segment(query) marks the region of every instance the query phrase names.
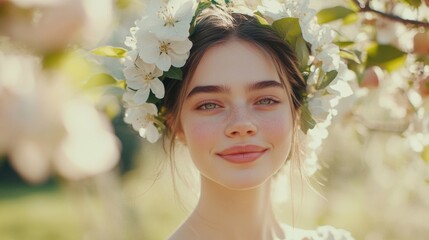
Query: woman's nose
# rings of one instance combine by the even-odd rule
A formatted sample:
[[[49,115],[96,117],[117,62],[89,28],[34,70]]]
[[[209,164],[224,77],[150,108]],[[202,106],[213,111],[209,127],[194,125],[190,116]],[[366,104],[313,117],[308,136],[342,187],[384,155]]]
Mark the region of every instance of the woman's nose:
[[[257,132],[257,128],[253,121],[254,121],[248,111],[245,107],[241,107],[233,110],[230,114],[227,125],[225,129],[225,134],[229,137],[239,137],[252,136],[256,134]]]

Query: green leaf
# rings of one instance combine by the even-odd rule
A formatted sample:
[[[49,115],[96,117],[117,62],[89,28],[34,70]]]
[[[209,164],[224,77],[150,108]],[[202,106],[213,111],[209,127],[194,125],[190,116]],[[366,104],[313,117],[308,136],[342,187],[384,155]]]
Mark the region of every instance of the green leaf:
[[[283,39],[289,43],[292,47],[296,46],[296,42],[299,37],[302,37],[302,32],[300,27],[298,18],[282,18],[282,19],[275,21],[272,25],[272,26],[280,35]]]
[[[358,12],[360,10],[359,3],[354,0],[347,0],[347,5],[349,8],[350,9],[356,12]]]
[[[356,23],[359,18],[358,14],[356,13],[352,13],[354,14],[350,14],[343,18],[342,21],[343,25],[349,25],[355,23]]]
[[[84,88],[88,89],[98,87],[105,86],[114,85],[118,84],[118,82],[115,78],[108,74],[104,73],[100,73],[93,76],[88,80],[84,86]]]
[[[126,57],[127,53],[127,50],[123,48],[110,46],[102,46],[95,49],[91,50],[91,53],[96,55],[109,57],[116,58],[121,58]]]
[[[183,80],[183,74],[181,69],[179,68],[177,68],[173,66],[171,66],[171,67],[168,71],[164,73],[164,76],[169,78],[179,80]]]
[[[361,62],[358,56],[352,51],[351,51],[344,49],[340,49],[340,57],[347,60],[350,60],[358,64],[361,64]]]
[[[307,68],[308,63],[309,59],[309,55],[310,55],[308,47],[306,43],[302,37],[298,37],[296,43],[295,52],[298,59],[300,69],[303,70]]]
[[[337,42],[333,42],[341,48],[348,47],[353,45],[356,43],[353,41],[335,41]]]
[[[209,0],[203,0],[199,2],[194,15],[192,19],[191,24],[190,31],[189,29],[190,34],[192,34],[195,28],[195,24],[196,18],[200,15],[203,10],[209,7],[213,4],[218,4],[215,2],[213,2]]]
[[[326,88],[335,78],[338,74],[339,73],[335,70],[333,70],[327,73],[326,74],[320,83],[316,88],[318,90],[320,90]]]
[[[350,9],[342,6],[337,6],[335,7],[323,9],[317,13],[317,17],[319,24],[327,23],[333,21],[340,19],[343,19],[347,17],[352,14],[356,14],[356,11]]]
[[[423,151],[421,153],[421,157],[425,162],[429,163],[429,145],[426,145],[423,149]]]
[[[306,134],[309,129],[313,129],[315,127],[316,123],[316,122],[312,117],[307,105],[305,102],[305,104],[301,106],[300,122],[300,126],[301,130]]]
[[[118,82],[114,85],[117,87],[124,90],[126,89],[127,85],[125,80],[115,80]]]
[[[419,6],[423,3],[422,2],[421,0],[400,0],[403,2],[407,4],[412,7],[416,8],[421,7]]]
[[[391,45],[387,45],[374,43],[367,48],[367,57],[366,68],[373,66],[378,66],[382,67],[388,71],[392,71],[402,66],[406,59],[406,53]]]
[[[256,17],[260,24],[266,26],[270,25],[266,19],[262,16],[261,16],[259,12],[256,12],[254,16]]]
[[[42,65],[44,69],[55,69],[56,71],[60,71],[66,75],[72,84],[81,87],[87,79],[93,75],[94,68],[97,66],[92,62],[80,52],[72,51],[70,49],[66,49],[60,52],[56,52],[45,55],[42,61]]]
[[[132,1],[134,0],[116,0],[115,2],[115,6],[120,9],[125,9],[131,6],[132,5]]]

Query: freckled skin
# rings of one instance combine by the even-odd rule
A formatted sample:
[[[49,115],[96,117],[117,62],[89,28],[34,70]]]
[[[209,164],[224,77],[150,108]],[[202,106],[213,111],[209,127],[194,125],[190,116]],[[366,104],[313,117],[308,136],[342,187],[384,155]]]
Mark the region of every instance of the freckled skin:
[[[261,185],[273,176],[284,163],[290,151],[293,127],[292,122],[291,105],[288,100],[288,94],[284,88],[272,87],[254,90],[250,90],[246,87],[253,83],[266,80],[273,80],[280,83],[280,79],[273,62],[266,53],[256,46],[241,40],[233,39],[211,48],[205,53],[192,78],[187,93],[197,86],[213,85],[226,87],[227,91],[222,92],[197,94],[185,99],[181,116],[182,130],[178,135],[186,143],[192,158],[202,177],[202,181],[207,181],[231,189],[241,190],[254,188]],[[234,164],[219,157],[216,153],[233,146],[251,144],[263,147],[268,149],[261,157],[251,163],[241,164]],[[204,103],[215,103],[203,106],[209,108],[215,106],[215,109],[208,110],[199,108]],[[268,100],[260,100],[269,97],[279,102],[273,103]]]

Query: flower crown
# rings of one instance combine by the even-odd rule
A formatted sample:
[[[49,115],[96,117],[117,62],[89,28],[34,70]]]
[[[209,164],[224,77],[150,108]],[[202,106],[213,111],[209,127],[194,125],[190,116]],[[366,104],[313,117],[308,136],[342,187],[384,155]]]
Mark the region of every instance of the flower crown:
[[[165,91],[163,82],[164,78],[182,80],[182,74],[181,69],[186,63],[192,43],[188,38],[198,15],[205,9],[212,6],[228,11],[242,13],[255,16],[262,25],[270,26],[294,49],[299,62],[299,66],[306,81],[307,90],[304,96],[304,102],[301,108],[301,120],[300,129],[307,134],[317,135],[329,125],[331,117],[337,113],[335,109],[339,99],[351,95],[352,91],[345,78],[347,67],[340,58],[340,48],[332,42],[334,38],[334,31],[326,26],[320,26],[317,22],[316,11],[308,7],[308,0],[301,1],[293,0],[282,3],[276,0],[262,0],[262,4],[251,9],[244,1],[212,0],[171,0],[169,1],[150,1],[143,17],[135,22],[135,26],[130,29],[131,35],[126,38],[125,45],[131,48],[125,61],[124,73],[127,85],[127,89],[123,97],[126,109],[125,116],[125,122],[132,124],[133,128],[144,138],[153,143],[159,139],[165,127],[165,119],[160,108]],[[309,143],[310,148],[317,148],[322,137],[318,136],[318,140]]]

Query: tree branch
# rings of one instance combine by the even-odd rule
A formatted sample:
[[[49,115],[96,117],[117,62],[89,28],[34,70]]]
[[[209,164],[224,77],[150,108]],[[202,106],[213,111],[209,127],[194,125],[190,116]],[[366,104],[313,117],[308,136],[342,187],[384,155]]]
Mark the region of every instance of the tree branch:
[[[352,0],[359,8],[359,12],[371,12],[376,14],[384,18],[390,19],[390,20],[402,23],[406,25],[412,25],[416,27],[420,27],[429,28],[429,23],[427,22],[420,21],[402,18],[396,15],[391,14],[379,11],[372,8],[371,9],[369,2],[371,1],[366,1],[364,5],[363,5],[358,1],[360,0]]]

